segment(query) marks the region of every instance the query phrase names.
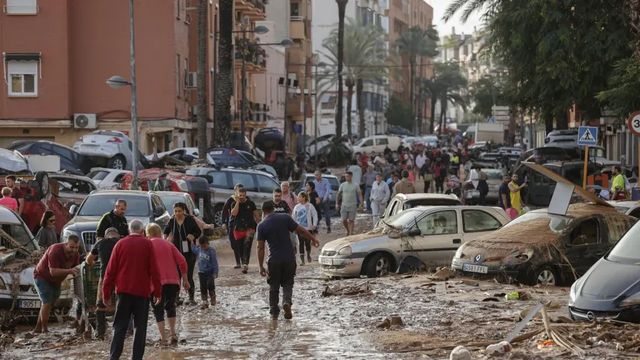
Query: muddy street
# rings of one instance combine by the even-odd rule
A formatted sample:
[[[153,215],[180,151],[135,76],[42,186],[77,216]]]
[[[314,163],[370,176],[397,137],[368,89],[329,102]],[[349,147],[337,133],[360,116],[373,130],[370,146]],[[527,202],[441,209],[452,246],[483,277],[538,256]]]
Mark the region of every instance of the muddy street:
[[[548,302],[547,309],[552,327],[585,352],[585,358],[635,358],[640,344],[640,327],[632,325],[593,324],[575,324],[570,321],[566,310],[568,288],[551,288],[521,287],[453,277],[447,272],[394,275],[378,279],[352,279],[328,281],[322,277],[319,264],[315,262],[298,268],[294,291],[293,320],[271,321],[268,308],[268,285],[258,272],[255,253],[247,276],[233,268],[232,254],[226,238],[214,241],[221,266],[220,275],[216,282],[217,306],[208,309],[183,305],[178,308],[180,343],[174,347],[160,347],[155,344],[159,338],[156,326],[150,314],[145,358],[162,359],[228,358],[233,359],[328,358],[408,359],[421,358],[444,359],[456,345],[465,345],[475,358],[484,358],[486,346],[503,340],[529,310],[541,301]],[[2,334],[2,359],[103,359],[108,357],[109,341],[83,340],[67,323],[53,325],[51,334],[33,336],[27,326],[19,326],[14,335]],[[576,354],[566,350],[554,342],[545,342],[542,319],[538,313],[518,335],[537,333],[514,343],[508,358],[535,359],[576,358]],[[335,223],[332,235],[321,231],[321,245],[344,234]],[[363,231],[371,225],[363,215],[358,222],[358,230]],[[130,357],[132,338],[128,338],[123,359]],[[518,299],[506,300],[507,296],[516,291]]]

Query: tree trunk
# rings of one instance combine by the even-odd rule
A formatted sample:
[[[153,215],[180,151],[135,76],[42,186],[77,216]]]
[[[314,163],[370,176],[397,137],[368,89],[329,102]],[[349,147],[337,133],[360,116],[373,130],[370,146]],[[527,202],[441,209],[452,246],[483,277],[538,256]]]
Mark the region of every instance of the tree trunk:
[[[346,109],[347,115],[347,135],[349,140],[353,139],[352,138],[352,102],[354,87],[354,82],[348,79],[347,78],[345,86],[347,87],[347,105]]]
[[[440,99],[441,103],[440,125],[439,129],[438,134],[441,135],[446,125],[446,119],[447,103],[447,99],[446,95],[442,95],[444,96]]]
[[[568,120],[566,111],[558,111],[555,117],[556,119],[556,125],[555,129],[568,129]]]
[[[197,110],[198,148],[199,160],[206,160],[207,140],[207,131],[208,109],[206,98],[206,85],[207,73],[206,69],[207,59],[207,39],[208,25],[207,21],[208,5],[208,0],[199,0],[198,7],[198,58],[197,81]]]
[[[429,133],[432,134],[434,133],[435,113],[437,101],[437,94],[432,94],[430,98],[431,103],[430,106],[430,122]]]
[[[337,60],[338,62],[337,67],[338,83],[337,104],[335,121],[336,127],[336,134],[335,141],[339,142],[342,136],[343,106],[343,78],[342,73],[343,69],[344,47],[344,25],[346,6],[349,0],[336,0],[338,8],[338,39]]]
[[[234,13],[233,8],[234,0],[219,0],[219,17],[218,62],[218,72],[216,80],[217,87],[215,111],[215,142],[216,146],[229,147],[230,127],[232,118],[231,113],[231,99],[233,95],[233,45],[232,38]]]
[[[542,115],[542,118],[545,124],[545,133],[547,134],[553,130],[554,130],[553,121],[553,117],[552,112],[548,111],[544,111]]]
[[[362,98],[363,96],[363,79],[358,79],[356,83],[356,98],[357,104],[356,104],[359,116],[359,128],[358,130],[359,138],[365,137],[365,118],[364,103]]]

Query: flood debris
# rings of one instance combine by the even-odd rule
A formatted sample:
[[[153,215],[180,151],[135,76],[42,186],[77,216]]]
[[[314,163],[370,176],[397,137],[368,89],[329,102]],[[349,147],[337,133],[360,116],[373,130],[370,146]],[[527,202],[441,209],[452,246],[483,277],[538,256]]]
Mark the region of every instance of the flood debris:
[[[512,349],[512,345],[507,341],[501,341],[501,342],[487,346],[485,350],[485,355],[490,356],[501,355],[511,351]]]
[[[463,346],[458,346],[453,349],[451,353],[450,352],[449,360],[471,360],[472,358],[470,351]]]
[[[451,268],[447,267],[441,267],[437,269],[437,270],[434,274],[429,277],[431,279],[435,281],[445,281],[455,277],[456,275],[454,271]]]
[[[532,296],[528,293],[524,291],[513,291],[508,293],[505,295],[505,300],[509,301],[514,300],[519,300],[523,301],[530,300]]]
[[[383,329],[398,328],[403,327],[404,323],[402,319],[399,315],[391,315],[386,318],[380,323],[377,326],[377,328]]]
[[[344,296],[363,295],[367,295],[371,294],[371,290],[369,282],[364,282],[364,283],[353,285],[347,286],[343,286],[339,284],[334,286],[326,285],[322,293],[322,297],[337,296]]]

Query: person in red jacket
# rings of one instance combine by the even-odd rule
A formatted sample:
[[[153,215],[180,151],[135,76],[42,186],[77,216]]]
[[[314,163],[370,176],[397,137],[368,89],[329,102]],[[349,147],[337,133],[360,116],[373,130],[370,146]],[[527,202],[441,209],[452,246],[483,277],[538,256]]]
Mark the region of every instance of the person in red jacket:
[[[180,274],[182,274],[182,283],[185,290],[189,290],[190,285],[188,281],[187,272],[187,262],[181,252],[169,241],[162,238],[162,230],[159,225],[152,223],[146,227],[146,233],[152,244],[160,275],[160,281],[162,285],[162,300],[160,304],[153,306],[153,310],[159,331],[160,335],[160,341],[163,345],[167,343],[164,321],[166,311],[167,319],[169,326],[170,343],[177,346],[178,340],[175,329],[176,321],[176,303],[180,288],[181,281]]]
[[[160,276],[152,244],[144,235],[144,225],[141,221],[136,219],[129,224],[130,235],[118,241],[114,248],[108,264],[102,286],[103,302],[109,306],[111,302],[111,294],[114,287],[118,298],[113,326],[114,330],[110,352],[110,360],[120,359],[127,330],[131,317],[133,317],[135,332],[132,355],[132,359],[143,359],[145,347],[149,307],[149,297],[153,293],[155,305],[160,305],[162,287],[160,281]]]

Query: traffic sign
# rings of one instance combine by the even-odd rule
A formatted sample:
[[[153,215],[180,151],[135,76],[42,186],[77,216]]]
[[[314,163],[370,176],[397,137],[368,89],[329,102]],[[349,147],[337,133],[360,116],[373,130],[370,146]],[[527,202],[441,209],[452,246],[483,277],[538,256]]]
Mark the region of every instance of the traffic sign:
[[[640,111],[631,114],[627,121],[627,125],[629,129],[634,135],[639,136],[640,136]]]
[[[598,141],[598,127],[580,126],[578,133],[578,140],[577,142],[579,146],[596,146]]]

